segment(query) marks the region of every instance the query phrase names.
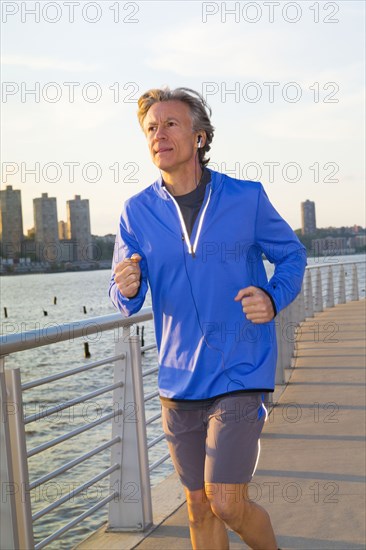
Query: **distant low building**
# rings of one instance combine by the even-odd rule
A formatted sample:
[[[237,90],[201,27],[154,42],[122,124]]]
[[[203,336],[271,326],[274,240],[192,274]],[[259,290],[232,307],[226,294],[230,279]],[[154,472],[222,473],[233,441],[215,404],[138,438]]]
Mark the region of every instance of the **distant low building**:
[[[60,240],[67,239],[67,223],[61,220],[61,221],[58,222],[58,235]]]
[[[58,261],[61,262],[73,262],[74,260],[75,248],[75,243],[73,240],[67,239],[60,239],[59,242],[59,257]]]
[[[354,245],[357,247],[361,247],[366,246],[366,235],[358,235],[354,237]]]
[[[343,237],[333,237],[329,236],[324,238],[312,240],[312,249],[315,256],[335,256],[349,254],[355,251],[351,246],[350,239]]]
[[[108,235],[100,236],[96,236],[95,234],[94,238],[100,240],[98,241],[102,241],[106,243],[115,243],[116,235],[114,234],[106,234]]]

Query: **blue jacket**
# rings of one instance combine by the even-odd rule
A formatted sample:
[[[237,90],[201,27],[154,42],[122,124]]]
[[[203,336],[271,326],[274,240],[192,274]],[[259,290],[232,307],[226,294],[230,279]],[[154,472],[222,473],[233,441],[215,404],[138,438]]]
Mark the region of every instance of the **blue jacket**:
[[[145,189],[125,202],[117,235],[109,293],[113,303],[125,317],[138,312],[143,304],[149,284],[151,290],[157,346],[159,355],[159,391],[161,396],[176,399],[204,399],[239,390],[255,390],[274,391],[277,349],[274,321],[262,324],[254,324],[246,319],[240,302],[233,301],[239,289],[252,285],[263,288],[270,294],[278,312],[289,304],[300,291],[306,262],[305,250],[290,227],[275,210],[259,182],[237,180],[211,170],[211,180],[207,185],[203,205],[189,238],[177,203],[162,184],[161,178]],[[141,284],[137,295],[130,299],[121,295],[113,279],[113,266],[134,253],[141,254]],[[268,282],[263,263],[262,254],[275,265],[274,275]]]

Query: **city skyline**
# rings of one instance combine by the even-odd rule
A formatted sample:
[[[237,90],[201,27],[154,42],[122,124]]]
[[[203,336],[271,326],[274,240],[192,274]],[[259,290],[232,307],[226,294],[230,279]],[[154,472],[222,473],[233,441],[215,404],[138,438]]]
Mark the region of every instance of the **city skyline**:
[[[13,189],[10,185],[0,192],[0,240],[4,257],[26,256],[30,253],[35,254],[42,260],[49,261],[84,261],[86,253],[92,257],[93,244],[91,230],[89,203],[89,199],[81,199],[81,195],[76,195],[66,203],[67,215],[66,221],[58,219],[57,201],[56,197],[49,197],[47,193],[42,193],[40,197],[33,198],[33,215],[34,223],[31,228],[23,230],[23,205],[20,190]],[[32,250],[32,241],[34,245]]]
[[[20,213],[20,217],[14,215],[14,211],[7,212],[7,216],[3,216],[6,212],[6,200],[0,201],[0,231],[4,228],[3,220],[6,219],[5,225],[7,235],[12,224],[16,229],[17,233],[21,232],[22,236],[26,238],[35,230],[36,226],[37,210],[36,205],[46,201],[52,202],[55,225],[53,232],[55,236],[51,241],[65,240],[74,238],[80,240],[83,233],[100,237],[107,236],[116,233],[112,231],[102,235],[92,231],[91,226],[92,218],[89,207],[89,198],[81,199],[81,195],[75,195],[73,199],[66,200],[66,221],[60,219],[57,201],[57,197],[48,197],[48,193],[41,193],[41,197],[35,197],[32,199],[33,203],[33,224],[29,227],[25,227],[23,217],[24,207],[21,196],[21,190],[15,189],[11,186],[8,186],[1,191],[3,197],[10,192],[14,198],[16,194],[15,207],[16,211]],[[316,205],[314,201],[307,199],[299,204],[299,216],[301,220],[299,226],[292,229],[296,230],[300,230],[303,235],[315,233],[319,229],[335,228],[343,226],[327,226],[323,227],[316,223]],[[364,229],[366,228],[355,223],[345,227],[353,228],[358,226]],[[81,224],[73,220],[77,217],[83,217]],[[49,241],[48,237],[43,238],[39,235],[37,240]],[[84,245],[86,246],[90,244],[89,237]],[[11,222],[6,221],[11,217]],[[71,228],[74,222],[74,229]],[[10,201],[13,205],[14,200]]]
[[[353,221],[349,214],[352,214],[349,209],[343,211],[345,217],[340,219],[340,223],[329,223],[332,218],[329,218],[329,212],[326,204],[324,209],[321,204],[320,209],[320,214],[317,219],[327,219],[328,223],[319,221],[318,227],[337,227],[346,226],[350,227],[354,225],[365,226],[365,215],[358,217],[357,221]],[[144,188],[144,185],[140,189],[121,199],[119,214],[117,216],[117,223],[114,218],[111,223],[107,224],[101,223],[95,223],[99,228],[92,234],[104,235],[116,232],[119,216],[123,206],[123,202],[131,196]],[[302,226],[302,214],[300,208],[294,216],[293,204],[287,212],[281,211],[275,203],[274,206],[278,209],[280,214],[289,222],[293,229],[300,229]],[[28,203],[23,208],[23,218],[24,234],[33,227],[34,223],[32,222],[33,212],[32,208]],[[51,191],[60,204],[60,211],[64,213],[58,215],[59,221],[67,218],[67,198],[62,194],[60,199],[60,194],[54,191]],[[91,197],[89,199],[91,204],[94,205],[94,210],[98,211],[98,200]],[[264,182],[264,186],[267,193],[271,198],[271,186]],[[306,197],[306,190],[305,188],[304,198],[301,200],[300,205],[308,200]],[[22,184],[18,185],[20,191],[22,191]],[[235,178],[235,167],[232,172]],[[6,187],[2,186],[2,190],[9,186],[9,183]],[[40,189],[41,195],[45,193]],[[14,182],[10,185],[14,188]]]
[[[22,5],[17,14],[8,15],[3,31],[3,103],[2,183],[22,190],[24,206],[24,227],[29,228],[32,222],[31,198],[45,192],[58,198],[60,219],[66,219],[66,198],[74,195],[89,196],[94,234],[115,233],[124,201],[152,183],[160,175],[151,161],[136,115],[138,97],[147,89],[165,85],[190,87],[201,92],[213,110],[212,121],[216,129],[210,156],[212,168],[243,179],[260,180],[275,207],[294,229],[301,227],[301,216],[297,205],[309,198],[316,202],[318,226],[364,226],[364,139],[362,121],[364,110],[364,4],[353,1],[337,4],[332,14],[326,1],[307,4],[279,2],[271,14],[266,2],[253,2],[247,11],[233,3],[231,16],[225,3],[177,2],[130,2],[130,11],[116,12],[116,2],[95,3],[100,12],[98,21],[91,22],[95,12],[82,10],[83,2],[75,10],[73,23],[64,3],[60,3],[60,19],[52,24],[53,10],[30,15]],[[156,40],[156,27],[159,31],[159,45]],[[134,56],[128,55],[132,46]]]
[[[26,236],[30,231],[34,230],[34,208],[30,209],[28,205],[24,205],[22,201],[21,205],[22,213],[22,225],[23,235]],[[315,202],[308,199],[306,199],[300,203],[300,207],[298,213],[299,223],[291,228],[295,230],[304,228],[304,217],[303,204],[311,202],[309,203],[315,204]],[[59,205],[57,202],[57,210],[58,232],[60,234],[60,224],[65,224],[66,229],[66,222],[63,220],[68,218],[68,206],[69,198],[61,205],[61,209],[63,205],[65,209],[63,216],[59,215]],[[316,224],[316,227],[322,228],[333,227],[352,227],[358,225],[363,228],[364,225],[352,222],[346,225],[345,224],[337,225],[334,224],[330,225],[322,225]],[[116,233],[116,228],[111,227],[110,231],[99,233],[90,229],[91,234],[103,236],[103,235],[114,234]],[[8,185],[1,190],[4,191],[10,187],[15,191],[21,192],[21,189],[14,189],[14,185]],[[37,197],[31,198],[31,201],[49,194],[41,191],[41,197]],[[30,217],[30,211],[33,219],[32,223],[29,223]],[[90,217],[89,224],[91,224],[92,217]],[[23,221],[27,218],[28,223]],[[90,201],[89,198],[84,200]],[[76,197],[81,195],[73,195]],[[57,200],[57,197],[53,197]]]

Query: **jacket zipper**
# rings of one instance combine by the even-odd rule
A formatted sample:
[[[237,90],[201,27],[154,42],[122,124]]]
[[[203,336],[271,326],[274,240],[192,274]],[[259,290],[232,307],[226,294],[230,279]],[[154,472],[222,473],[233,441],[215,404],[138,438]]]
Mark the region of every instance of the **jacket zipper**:
[[[192,255],[192,258],[195,258],[195,253],[197,249],[198,242],[207,208],[210,201],[212,188],[210,186],[209,190],[209,194],[206,203],[202,212],[200,216],[196,236],[193,245],[191,243],[182,213],[177,202],[172,195],[169,194],[176,208],[180,222],[182,231],[182,239],[186,242],[188,253]]]

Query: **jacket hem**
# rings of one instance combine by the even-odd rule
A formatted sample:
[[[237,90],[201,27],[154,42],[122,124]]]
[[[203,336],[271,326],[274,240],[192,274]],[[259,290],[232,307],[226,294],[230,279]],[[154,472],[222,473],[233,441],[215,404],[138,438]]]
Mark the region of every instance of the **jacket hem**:
[[[170,398],[160,395],[159,396],[163,404],[165,402],[168,403],[172,402],[177,403],[183,402],[186,403],[196,403],[194,404],[209,402],[216,399],[224,396],[242,393],[263,392],[268,392],[273,393],[275,388],[249,388],[251,389],[240,390],[236,390],[231,392],[227,392],[213,396],[208,398],[200,399],[184,399]]]

